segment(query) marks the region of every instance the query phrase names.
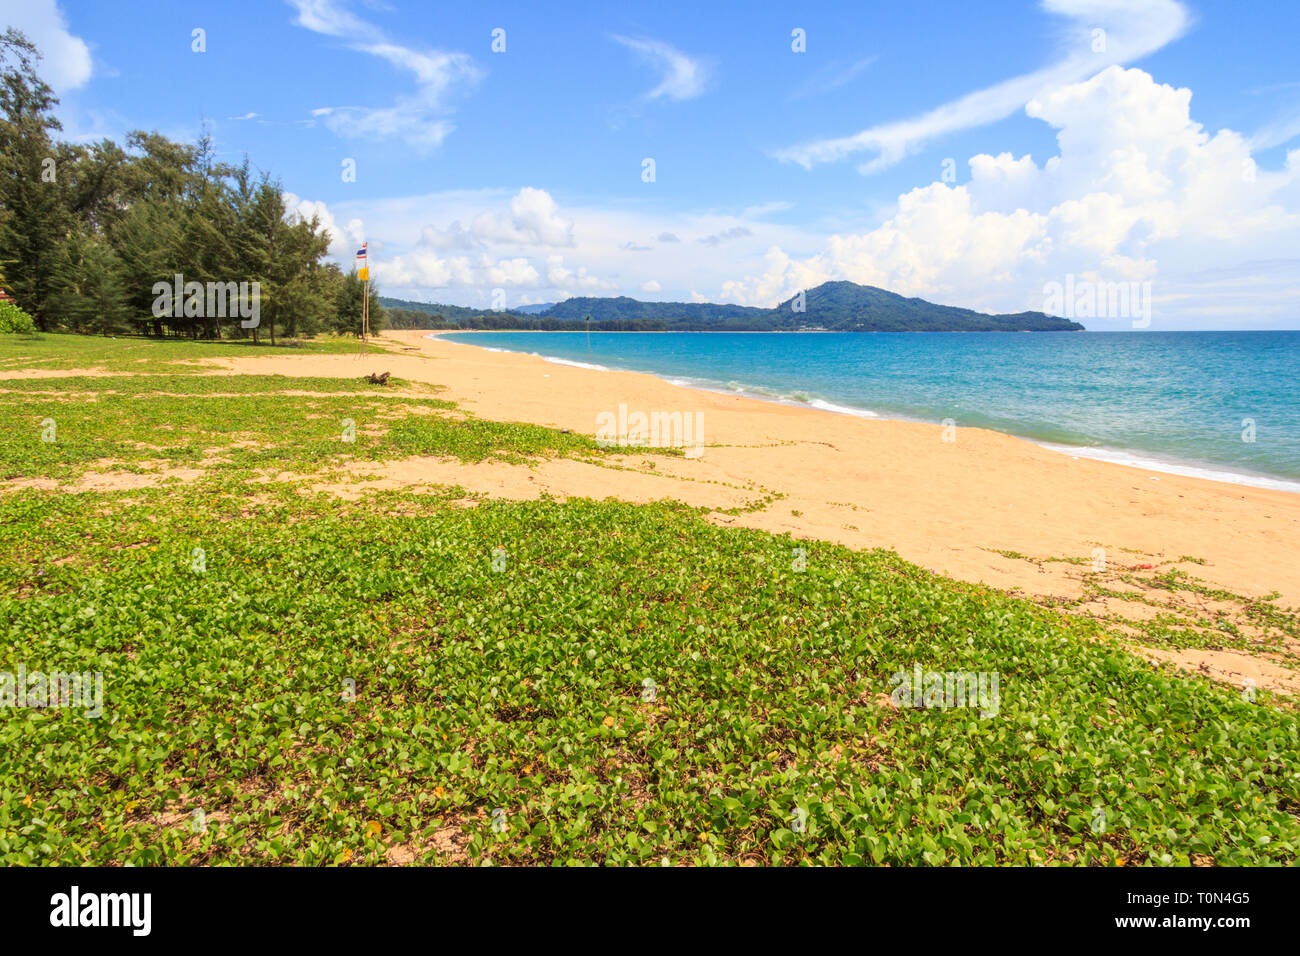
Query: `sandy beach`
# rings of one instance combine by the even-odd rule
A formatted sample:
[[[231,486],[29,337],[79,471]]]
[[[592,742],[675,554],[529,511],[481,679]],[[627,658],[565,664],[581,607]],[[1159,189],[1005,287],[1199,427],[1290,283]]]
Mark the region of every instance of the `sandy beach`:
[[[1188,556],[1205,559],[1200,576],[1249,595],[1280,591],[1286,604],[1300,604],[1300,495],[1156,472],[1063,454],[1011,436],[976,428],[957,428],[952,442],[942,442],[941,426],[857,417],[680,387],[646,374],[592,370],[552,363],[530,355],[492,351],[399,330],[382,336],[390,348],[408,350],[405,354],[281,356],[212,361],[233,371],[347,377],[374,370],[446,387],[445,396],[486,418],[529,422],[595,435],[598,415],[626,404],[632,411],[703,413],[705,449],[698,460],[656,458],[659,494],[626,493],[626,478],[595,467],[547,490],[564,495],[734,500],[775,490],[785,497],[759,512],[734,516],[734,523],[865,547],[891,547],[910,560],[960,578],[1039,592],[1044,574],[992,552],[1011,551],[1038,557],[1085,557],[1101,546],[1126,565]],[[683,485],[720,482],[718,491],[685,492]]]
[[[456,483],[476,492],[522,499],[543,494],[643,501],[668,498],[711,509],[710,520],[866,548],[883,547],[936,572],[1057,603],[1097,616],[1147,620],[1168,600],[1197,601],[1206,613],[1230,608],[1203,595],[1180,598],[1153,588],[1154,602],[1087,596],[1082,582],[1101,556],[1108,574],[1138,581],[1175,568],[1212,587],[1250,598],[1278,593],[1280,605],[1300,606],[1300,495],[1170,474],[1071,456],[1017,438],[977,428],[959,428],[944,441],[941,426],[863,418],[680,387],[646,374],[585,369],[428,337],[424,331],[392,331],[381,340],[398,354],[273,356],[209,361],[235,372],[346,377],[375,372],[446,387],[445,396],[485,418],[541,424],[594,436],[600,415],[628,411],[702,414],[704,450],[697,459],[630,452],[620,469],[564,460],[527,467],[495,463],[469,467],[430,458],[356,467],[379,487]],[[1229,680],[1247,676],[1269,685],[1299,688],[1290,669],[1264,658],[1225,651],[1174,652],[1145,650]]]

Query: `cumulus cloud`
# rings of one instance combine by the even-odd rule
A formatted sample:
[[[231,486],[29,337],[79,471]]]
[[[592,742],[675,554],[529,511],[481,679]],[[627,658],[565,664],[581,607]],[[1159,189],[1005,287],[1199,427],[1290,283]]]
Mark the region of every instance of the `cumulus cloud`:
[[[965,95],[917,116],[873,126],[852,135],[818,140],[775,151],[776,158],[811,168],[814,164],[835,162],[862,151],[876,154],[858,167],[862,173],[873,173],[893,165],[939,136],[1005,119],[1046,90],[1081,80],[1108,66],[1130,62],[1154,52],[1184,34],[1189,24],[1189,14],[1176,0],[1043,0],[1043,9],[1070,20],[1058,59],[1048,66]]]
[[[66,18],[55,0],[26,0],[20,4],[7,4],[1,26],[18,28],[36,46],[43,56],[37,72],[57,93],[64,93],[83,86],[92,76],[93,64],[90,48],[82,39],[70,33]]]
[[[387,295],[461,305],[490,306],[493,289],[507,289],[510,304],[561,300],[572,295],[641,295],[651,282],[668,298],[684,298],[687,292],[679,286],[676,290],[663,277],[689,277],[696,288],[718,288],[771,243],[802,249],[813,248],[821,236],[791,225],[768,223],[741,215],[654,210],[623,205],[565,206],[544,190],[528,187],[511,191],[498,189],[456,190],[381,199],[354,199],[330,205],[292,203],[306,214],[316,211],[332,230],[352,237],[331,250],[341,265],[351,264],[350,242],[371,239],[371,268]],[[724,255],[701,256],[695,236],[731,235]],[[654,241],[629,241],[629,237],[654,237]],[[683,243],[678,234],[692,237]]]
[[[709,70],[702,60],[689,56],[666,43],[657,40],[613,35],[612,39],[630,49],[642,60],[661,72],[660,83],[645,94],[647,100],[666,98],[674,100],[684,100],[697,97],[703,93],[708,83]]]
[[[1191,91],[1157,83],[1144,71],[1111,66],[1088,80],[1041,91],[1024,106],[1027,114],[1055,128],[1059,153],[1040,165],[1029,156],[979,154],[969,159],[970,181],[959,186],[936,182],[900,196],[893,214],[877,228],[859,234],[833,235],[818,254],[797,260],[778,247],[769,248],[762,273],[723,284],[724,295],[736,301],[769,305],[827,279],[847,279],[955,304],[1007,311],[1044,308],[1043,283],[1062,280],[1066,274],[1099,281],[1153,281],[1154,297],[1173,314],[1211,314],[1213,301],[1178,299],[1161,280],[1230,262],[1275,260],[1270,268],[1281,269],[1272,250],[1300,246],[1300,151],[1292,152],[1283,171],[1258,169],[1246,138],[1230,129],[1211,134],[1190,117]]]
[[[1073,275],[1079,280],[1152,282],[1154,328],[1167,319],[1186,325],[1200,317],[1220,326],[1233,319],[1281,323],[1299,295],[1296,259],[1283,250],[1300,248],[1300,149],[1279,170],[1258,167],[1248,137],[1231,130],[1208,131],[1193,119],[1191,92],[1159,83],[1142,70],[1111,67],[1087,80],[1041,91],[1023,106],[1028,116],[1055,132],[1056,146],[1049,157],[982,153],[969,158],[969,180],[960,184],[936,182],[907,191],[873,227],[826,233],[760,218],[772,205],[751,205],[737,215],[562,204],[543,189],[457,191],[341,203],[333,209],[295,199],[292,209],[322,215],[343,264],[367,233],[377,251],[372,266],[389,294],[486,307],[494,288],[510,289],[510,302],[559,300],[571,295],[649,294],[770,306],[829,279],[846,279],[940,302],[998,312],[1048,308],[1044,285]]]
[[[522,268],[528,258],[510,254],[493,256],[493,248],[508,247],[532,251],[573,246],[573,221],[561,214],[558,205],[547,191],[525,186],[501,208],[480,209],[465,227],[459,217],[444,225],[430,223],[419,227],[415,251],[391,259],[390,272],[415,285],[476,284],[488,276],[506,285],[535,283],[540,273]],[[303,216],[318,215],[332,237],[343,234],[350,238],[339,247],[364,240],[364,228],[359,217],[340,227],[325,203],[302,200],[290,194],[292,210]],[[473,256],[442,256],[450,252],[478,253]],[[332,241],[331,255],[339,255]]]
[[[328,106],[313,110],[312,114],[338,135],[350,138],[399,138],[418,150],[427,151],[437,147],[455,127],[445,116],[450,110],[449,100],[455,88],[475,85],[481,75],[472,58],[465,53],[436,50],[418,50],[392,41],[380,29],[340,6],[333,0],[289,0],[297,12],[295,23],[318,34],[343,39],[353,50],[378,57],[413,76],[417,90],[388,107]]]
[[[483,241],[471,230],[464,229],[459,220],[453,220],[447,227],[425,226],[421,231],[420,245],[433,249],[446,251],[455,249],[468,250],[482,247]]]
[[[376,259],[371,265],[372,273],[386,287],[416,287],[430,290],[455,288],[480,290],[526,288],[538,287],[541,278],[537,269],[527,257],[495,258],[489,255],[441,257],[433,251],[418,250],[413,252],[386,259]]]
[[[552,288],[577,289],[585,293],[616,289],[618,285],[589,274],[586,266],[579,266],[576,270],[565,265],[564,257],[560,255],[552,255],[547,258],[546,269],[546,277]]]
[[[547,191],[526,186],[510,201],[509,216],[486,211],[474,220],[471,231],[482,240],[492,242],[504,242],[556,247],[573,246],[573,222],[560,215],[557,204]]]
[[[514,303],[560,299],[576,294],[606,294],[619,290],[619,284],[590,270],[586,264],[571,262],[555,250],[575,246],[573,219],[563,214],[548,192],[527,186],[508,198],[496,192],[440,195],[339,205],[338,209],[363,209],[367,217],[340,215],[325,204],[286,194],[286,203],[291,213],[306,218],[317,215],[330,239],[329,255],[347,269],[357,246],[371,234],[386,237],[370,239],[372,273],[387,293],[448,302],[488,307],[494,289],[508,290]],[[456,209],[456,217],[447,223],[433,222],[414,228],[415,242],[404,241],[400,233],[412,231],[408,221],[412,209]]]
[[[340,225],[325,203],[304,199],[290,192],[284,192],[283,196],[288,216],[308,220],[317,217],[324,233],[330,240],[328,254],[343,263],[349,263],[357,250],[366,239],[363,223],[359,218],[350,219],[346,224]]]

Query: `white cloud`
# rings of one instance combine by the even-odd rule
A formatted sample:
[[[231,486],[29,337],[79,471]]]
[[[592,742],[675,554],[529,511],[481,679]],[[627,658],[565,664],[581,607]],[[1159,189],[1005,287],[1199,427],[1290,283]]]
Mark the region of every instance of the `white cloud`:
[[[806,80],[789,96],[787,100],[794,100],[827,93],[847,84],[876,61],[877,57],[872,55],[848,64],[841,62],[830,62],[821,67]]]
[[[315,109],[311,113],[338,135],[350,138],[399,138],[422,152],[435,149],[455,128],[444,116],[450,111],[449,100],[456,87],[474,85],[481,75],[472,58],[465,53],[434,50],[418,50],[393,42],[378,28],[336,5],[335,0],[288,0],[297,10],[296,23],[314,32],[345,40],[352,49],[383,59],[399,69],[413,75],[417,90],[388,107],[330,106]]]
[[[576,269],[566,266],[562,255],[553,255],[548,257],[546,266],[547,280],[553,288],[575,288],[585,293],[617,289],[617,285],[589,274],[586,266],[580,266]]]
[[[810,168],[815,164],[834,162],[860,152],[875,152],[875,157],[858,167],[862,173],[872,173],[894,165],[938,136],[983,125],[1007,118],[1045,90],[1079,81],[1111,65],[1127,63],[1153,52],[1183,35],[1189,24],[1188,12],[1175,0],[1042,0],[1043,9],[1071,20],[1057,63],[965,95],[918,116],[874,126],[852,135],[813,141],[774,152],[775,157]],[[1095,51],[1093,30],[1105,30],[1103,51]]]
[[[632,50],[643,60],[661,72],[660,83],[644,95],[646,99],[652,100],[664,97],[674,100],[684,100],[697,97],[702,94],[707,86],[709,71],[702,60],[690,57],[668,44],[656,40],[615,35],[611,38]]]
[[[494,189],[456,191],[374,200],[351,200],[328,206],[295,200],[295,208],[320,214],[323,222],[349,238],[330,250],[345,267],[351,260],[350,242],[371,239],[372,268],[387,295],[462,305],[489,306],[492,288],[507,288],[510,304],[560,300],[572,295],[639,295],[650,282],[662,293],[665,276],[689,277],[700,288],[716,288],[774,243],[811,249],[819,237],[790,226],[775,225],[744,216],[709,213],[654,213],[635,205],[566,207],[543,189],[527,187],[513,191]],[[728,242],[704,248],[693,237],[730,235]],[[685,298],[686,289],[669,286],[667,298]],[[693,238],[684,243],[678,234]]]
[[[829,279],[846,279],[954,305],[1006,313],[1045,308],[1044,283],[1078,279],[1152,281],[1155,328],[1204,320],[1218,326],[1237,320],[1281,324],[1300,296],[1297,261],[1280,250],[1300,249],[1300,149],[1292,152],[1282,170],[1257,167],[1247,138],[1232,130],[1208,131],[1192,119],[1190,91],[1159,84],[1142,70],[1112,67],[1085,81],[1047,89],[1025,105],[1026,114],[1054,130],[1058,147],[1050,157],[978,154],[969,158],[969,180],[959,185],[936,182],[908,191],[868,227],[827,232],[765,220],[780,204],[754,203],[738,213],[657,211],[640,202],[572,206],[535,187],[462,191],[324,205],[295,199],[291,206],[304,214],[319,213],[335,241],[331,249],[347,265],[356,242],[371,238],[372,266],[388,295],[486,307],[494,288],[508,289],[510,304],[560,300],[571,295],[632,295],[770,306]],[[1090,327],[1120,327],[1097,320]]]
[[[303,199],[290,192],[285,192],[283,197],[289,217],[297,216],[304,220],[310,220],[314,215],[320,222],[324,233],[330,241],[328,254],[339,261],[345,268],[350,264],[356,251],[366,239],[363,223],[359,218],[353,218],[341,227],[325,203]]]
[[[901,195],[890,218],[869,232],[833,235],[816,254],[798,260],[776,245],[769,250],[762,271],[722,285],[727,298],[768,306],[825,279],[846,279],[953,304],[1000,311],[1044,308],[1043,284],[1070,274],[1100,281],[1151,280],[1158,305],[1170,319],[1217,314],[1225,286],[1199,281],[1200,296],[1178,297],[1179,277],[1234,262],[1271,260],[1280,277],[1259,300],[1288,285],[1297,284],[1293,259],[1277,265],[1276,250],[1300,248],[1300,151],[1291,153],[1284,171],[1259,170],[1244,136],[1228,129],[1210,135],[1190,114],[1191,91],[1158,84],[1143,70],[1111,67],[1090,79],[1043,91],[1026,105],[1026,113],[1056,128],[1059,153],[1040,165],[1030,157],[976,155],[969,160],[971,179],[963,185],[932,184]],[[1239,285],[1231,290],[1230,300],[1239,304],[1249,290]]]
[[[484,212],[473,221],[472,232],[480,241],[528,244],[558,247],[573,246],[573,222],[559,215],[557,203],[546,191],[526,186],[510,201],[509,217],[493,212]]]
[[[360,39],[378,36],[378,31],[372,25],[352,15],[348,10],[339,8],[333,0],[288,0],[297,9],[297,23],[305,28],[325,35]]]
[[[89,81],[93,72],[93,63],[90,49],[86,42],[70,33],[66,19],[55,0],[25,0],[21,3],[7,4],[0,27],[13,27],[23,32],[42,54],[43,58],[38,68],[38,74],[59,94],[81,87]]]
[[[1257,131],[1250,139],[1251,150],[1262,150],[1283,144],[1300,135],[1300,113],[1280,117]]]
[[[305,218],[317,215],[331,240],[329,255],[347,269],[357,246],[371,234],[371,270],[388,294],[486,306],[493,289],[548,291],[551,300],[574,294],[608,293],[619,288],[618,283],[597,275],[584,264],[572,264],[553,250],[574,246],[574,223],[546,191],[526,186],[507,199],[498,191],[441,194],[431,197],[338,205],[334,211],[325,204],[285,194],[289,210]],[[410,220],[411,209],[421,209],[419,215],[436,210],[455,210],[456,217],[444,226],[435,222],[415,227]],[[350,214],[355,208],[364,208],[365,216]],[[378,225],[368,228],[365,220],[372,220]],[[413,232],[418,237],[413,244],[408,239]]]
[[[423,227],[421,231],[420,245],[431,249],[444,251],[456,249],[466,250],[480,248],[484,242],[471,231],[464,229],[459,220],[453,220],[448,227],[441,228],[431,225]]]

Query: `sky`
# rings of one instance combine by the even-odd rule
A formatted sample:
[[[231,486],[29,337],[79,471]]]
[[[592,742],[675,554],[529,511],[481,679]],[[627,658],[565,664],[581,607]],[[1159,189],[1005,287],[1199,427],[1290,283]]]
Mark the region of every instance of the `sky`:
[[[218,2],[0,0],[0,25],[21,28],[46,54],[40,72],[58,93],[65,138],[86,143],[141,128],[192,141],[206,123],[222,160],[250,162],[279,180],[296,215],[318,216],[331,235],[331,257],[347,268],[359,242],[368,241],[372,273],[386,296],[482,307],[514,307],[585,294],[770,306],[826,280],[844,279],[985,312],[1064,311],[1048,290],[1120,283],[1150,305],[1149,326],[1122,309],[1080,318],[1090,329],[1251,329],[1300,327],[1300,4],[1126,0],[863,3],[431,3],[418,0],[222,0]]]

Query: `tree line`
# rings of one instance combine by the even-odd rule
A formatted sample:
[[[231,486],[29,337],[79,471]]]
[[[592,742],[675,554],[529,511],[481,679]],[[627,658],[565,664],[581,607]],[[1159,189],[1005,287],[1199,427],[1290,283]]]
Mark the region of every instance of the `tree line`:
[[[304,219],[287,209],[281,184],[265,172],[255,172],[247,157],[237,166],[218,161],[207,129],[195,144],[177,143],[156,132],[132,131],[121,145],[107,139],[85,146],[55,139],[62,126],[52,113],[59,100],[37,74],[40,52],[22,33],[10,27],[0,37],[0,284],[41,331],[266,339],[307,337],[323,331],[360,334],[364,290],[356,272],[343,273],[336,264],[321,262],[330,242],[318,218]],[[243,321],[238,309],[210,309],[201,295],[169,309],[160,297],[161,284],[171,287],[181,275],[184,288],[239,285],[257,290],[256,324]],[[383,328],[384,314],[374,282],[370,284],[371,329]]]
[[[537,331],[583,331],[589,328],[600,331],[664,331],[665,323],[659,320],[607,320],[590,326],[585,319],[565,320],[544,316],[529,316],[507,312],[478,311],[451,307],[430,306],[434,308],[456,309],[460,314],[453,318],[446,317],[441,311],[416,310],[395,306],[391,302],[403,300],[387,300],[386,313],[388,326],[395,329],[417,329],[440,330],[452,329],[505,331],[512,330]]]

